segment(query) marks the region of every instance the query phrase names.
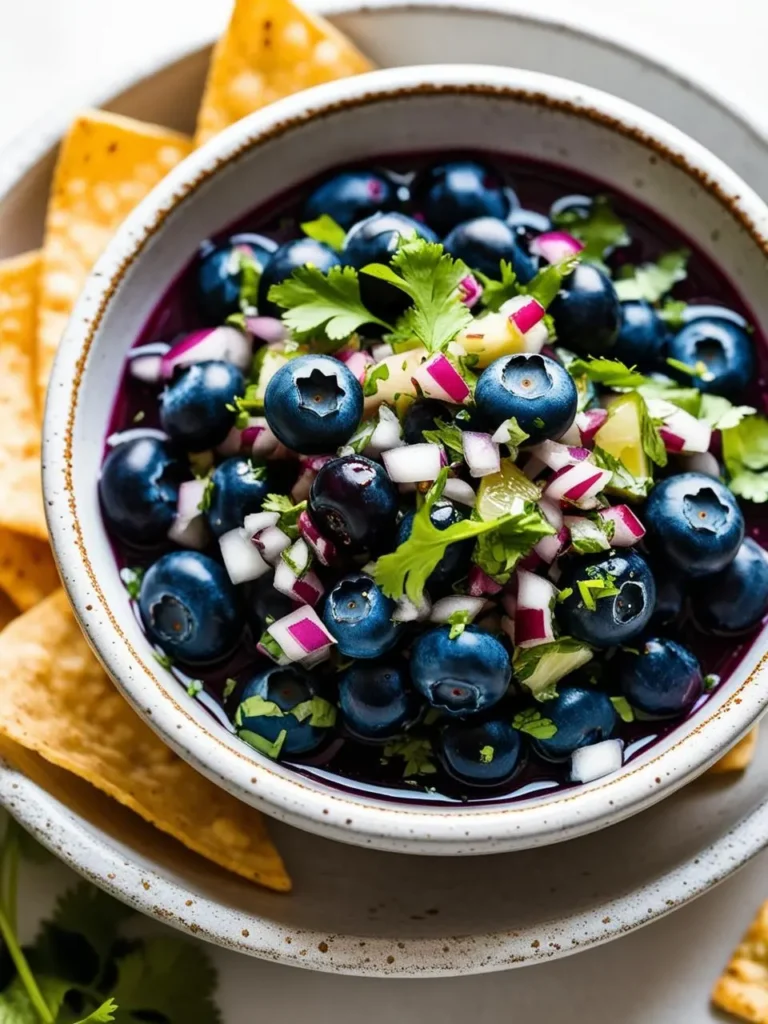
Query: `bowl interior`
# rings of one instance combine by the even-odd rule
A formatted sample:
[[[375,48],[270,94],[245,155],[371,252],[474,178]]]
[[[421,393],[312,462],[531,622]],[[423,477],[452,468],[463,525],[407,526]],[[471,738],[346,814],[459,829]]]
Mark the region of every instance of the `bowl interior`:
[[[765,218],[761,202],[719,161],[669,127],[620,102],[561,80],[499,69],[435,68],[379,73],[286,101],[234,128],[186,162],[140,208],[120,232],[96,270],[62,346],[46,414],[46,484],[54,542],[63,575],[84,626],[102,659],[139,711],[186,757],[212,778],[279,817],[348,840],[406,850],[440,836],[455,844],[442,852],[476,852],[499,840],[507,847],[531,845],[573,835],[627,815],[702,769],[751,722],[763,704],[748,673],[768,648],[764,634],[727,683],[699,713],[611,782],[613,799],[604,798],[605,782],[582,787],[576,797],[535,797],[504,812],[420,810],[411,817],[376,797],[332,794],[318,781],[299,780],[291,770],[267,762],[225,730],[152,660],[150,647],[132,615],[99,514],[95,484],[124,356],[169,284],[188,262],[200,242],[275,195],[332,166],[386,155],[465,148],[544,160],[590,176],[657,211],[725,269],[763,331],[768,325],[768,295],[763,288],[765,257],[761,241]],[[717,718],[738,689],[740,706],[718,724]],[[655,776],[653,764],[668,753],[672,756]]]

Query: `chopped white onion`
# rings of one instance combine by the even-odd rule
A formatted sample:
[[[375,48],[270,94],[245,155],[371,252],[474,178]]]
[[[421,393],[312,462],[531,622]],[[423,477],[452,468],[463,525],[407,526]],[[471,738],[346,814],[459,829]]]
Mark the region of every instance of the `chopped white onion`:
[[[570,446],[551,440],[545,440],[531,449],[532,454],[539,459],[549,468],[556,471],[589,459],[591,453],[588,449],[578,446]]]
[[[254,580],[268,573],[271,568],[243,529],[235,528],[219,537],[219,544],[223,562],[232,583],[238,584]]]
[[[394,355],[394,351],[391,345],[385,342],[381,342],[371,346],[371,355],[375,363],[378,363]]]
[[[446,482],[443,494],[445,498],[459,503],[469,507],[474,507],[477,496],[475,492],[469,483],[457,477],[449,477]]]
[[[544,493],[548,499],[559,501],[563,500],[582,508],[593,507],[595,496],[601,492],[611,480],[612,472],[600,469],[588,460],[567,466],[556,473],[546,486]]]
[[[409,622],[426,620],[429,616],[431,611],[431,603],[427,595],[423,593],[421,602],[418,607],[411,602],[408,598],[404,596],[397,600],[395,610],[392,615],[392,620],[396,622]]]
[[[106,446],[113,448],[124,443],[145,438],[149,438],[161,441],[167,441],[169,436],[157,428],[145,428],[138,427],[114,433],[108,436],[106,440]]]
[[[442,450],[440,445],[432,443],[419,443],[421,444],[407,445],[382,452],[382,460],[390,479],[397,483],[418,483],[424,481],[434,481],[439,474],[442,467]]]
[[[617,739],[609,739],[595,744],[578,748],[573,753],[571,759],[571,780],[580,783],[588,783],[604,777],[618,771],[623,765],[623,746],[621,741]]]
[[[279,526],[270,526],[254,535],[251,539],[258,549],[264,559],[271,565],[275,565],[280,558],[281,554],[291,546],[291,539]]]
[[[233,327],[221,326],[192,332],[175,344],[162,358],[162,374],[165,379],[171,378],[176,370],[206,361],[221,361],[229,363],[244,371],[250,366],[252,352],[251,339],[243,332]]]
[[[674,412],[666,417],[658,430],[666,449],[673,453],[706,453],[710,448],[712,429],[705,421],[696,418],[684,410],[675,408]]]
[[[405,442],[402,437],[402,430],[398,416],[383,402],[378,408],[378,421],[363,453],[368,457],[374,459],[378,458],[385,451],[404,446]]]
[[[500,454],[499,445],[493,442],[490,434],[465,430],[462,434],[462,445],[464,457],[471,476],[475,479],[500,472]]]
[[[306,604],[266,627],[267,631],[277,643],[290,661],[301,661],[307,656],[315,653],[336,643],[335,639],[312,608]]]
[[[263,531],[270,527],[277,526],[280,516],[278,512],[264,511],[259,512],[246,515],[243,523],[243,527],[249,537],[252,538]]]
[[[127,357],[128,371],[131,377],[144,383],[159,383],[162,378],[162,359],[170,349],[170,345],[163,342],[157,342],[136,347],[129,352]]]
[[[447,623],[453,614],[460,613],[465,613],[471,622],[477,617],[487,604],[486,598],[466,595],[451,595],[438,600],[433,606],[429,617],[431,622],[442,623]]]

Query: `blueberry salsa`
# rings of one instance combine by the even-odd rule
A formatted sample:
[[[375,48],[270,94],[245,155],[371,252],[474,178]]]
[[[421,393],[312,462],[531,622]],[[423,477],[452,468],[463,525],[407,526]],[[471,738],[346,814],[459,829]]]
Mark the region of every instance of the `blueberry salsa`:
[[[201,247],[161,302],[128,356],[98,486],[102,513],[135,612],[162,665],[227,727],[262,754],[347,789],[431,802],[517,799],[542,790],[584,784],[611,774],[701,706],[746,653],[768,610],[768,559],[761,545],[761,504],[768,500],[768,425],[763,410],[760,341],[739,298],[721,271],[653,212],[559,167],[483,155],[397,158],[382,166],[343,168],[276,200]]]

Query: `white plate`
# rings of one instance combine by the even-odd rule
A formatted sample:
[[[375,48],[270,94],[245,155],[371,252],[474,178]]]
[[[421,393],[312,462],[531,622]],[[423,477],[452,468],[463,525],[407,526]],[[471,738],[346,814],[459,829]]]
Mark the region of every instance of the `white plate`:
[[[67,789],[67,807],[10,769],[0,769],[0,802],[74,868],[141,910],[221,945],[258,956],[319,970],[391,976],[447,975],[496,970],[560,956],[612,939],[677,907],[728,875],[768,843],[768,804],[761,802],[768,777],[768,743],[762,745],[757,761],[743,780],[705,779],[631,821],[589,837],[547,849],[467,861],[403,857],[337,845],[282,826],[272,826],[297,884],[293,898],[263,892],[213,869],[104,799],[84,811],[82,785],[73,779]],[[545,70],[555,64],[562,73],[621,94],[659,112],[728,157],[730,163],[764,194],[768,193],[768,146],[752,128],[701,90],[626,50],[555,24],[504,13],[501,7],[379,6],[362,10],[336,3],[336,23],[382,64],[454,60],[509,63]],[[38,244],[52,160],[49,150],[63,127],[55,122],[28,134],[38,141],[33,149],[16,149],[0,163],[0,256]],[[100,101],[121,112],[183,128],[190,128],[208,56],[202,51],[143,76],[118,97]],[[114,840],[119,818],[126,844]]]

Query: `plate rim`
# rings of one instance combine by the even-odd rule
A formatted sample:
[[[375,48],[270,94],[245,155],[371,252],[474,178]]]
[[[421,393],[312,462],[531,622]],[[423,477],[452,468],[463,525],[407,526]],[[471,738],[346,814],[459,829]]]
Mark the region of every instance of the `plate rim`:
[[[229,934],[229,929],[191,924],[169,918],[158,907],[159,889],[177,889],[187,897],[193,894],[155,872],[156,883],[151,894],[140,884],[132,894],[107,877],[108,869],[100,877],[87,860],[75,857],[66,850],[66,838],[74,838],[93,853],[95,862],[127,868],[124,855],[94,833],[77,815],[43,791],[47,806],[40,815],[56,823],[58,838],[48,835],[35,820],[41,789],[0,761],[0,803],[71,868],[148,915],[223,947],[281,963],[333,973],[399,977],[435,977],[488,972],[549,960],[601,944],[651,922],[688,903],[742,867],[768,844],[768,798],[708,847],[666,875],[600,907],[601,915],[611,914],[612,926],[597,930],[564,948],[554,943],[521,950],[519,957],[510,951],[521,942],[507,933],[491,933],[471,938],[489,940],[497,946],[482,960],[467,956],[462,964],[436,963],[418,971],[395,964],[349,965],[334,963],[333,951],[319,956],[309,937],[326,938],[319,933],[307,932],[308,954],[300,958],[283,945],[260,938],[266,932],[264,918],[249,916],[251,927],[248,940]],[[666,74],[740,122],[751,136],[765,145],[767,135],[738,105],[711,92],[693,76],[683,74],[637,47],[632,47],[595,28],[585,29],[560,16],[511,9],[509,0],[468,0],[464,3],[447,0],[366,0],[331,0],[312,5],[331,17],[347,13],[377,11],[392,15],[429,7],[471,17],[497,18],[558,28],[605,47]],[[0,203],[57,144],[69,122],[70,110],[51,108],[0,150]],[[210,48],[211,40],[207,38],[173,46],[104,83],[92,99],[93,106],[110,105],[145,80]],[[698,881],[686,887],[683,897],[672,898],[662,899],[663,891],[687,874]],[[199,906],[206,906],[208,919],[215,924],[222,917],[220,904],[194,894]],[[563,929],[563,922],[597,915],[588,913],[554,921],[536,929],[540,937],[546,928]],[[389,953],[390,941],[366,938],[369,952],[377,942]],[[434,940],[412,940],[410,946],[427,945],[431,952]],[[132,870],[146,879],[148,871],[132,864]],[[344,936],[344,944],[358,943],[357,937]],[[632,903],[651,908],[643,914]],[[451,949],[451,958],[460,960],[457,949]]]

